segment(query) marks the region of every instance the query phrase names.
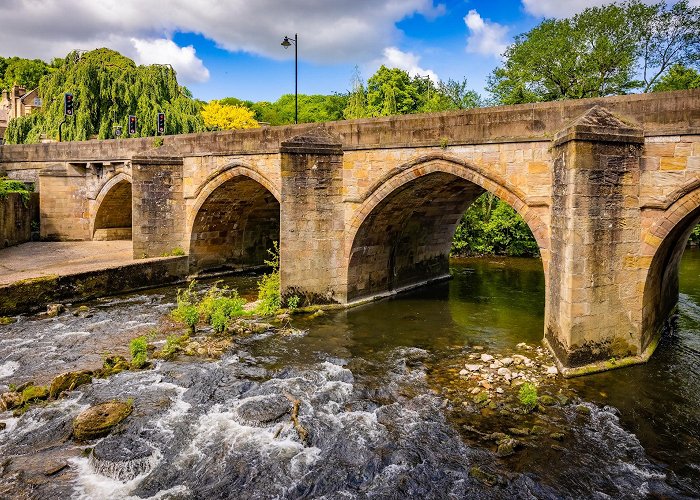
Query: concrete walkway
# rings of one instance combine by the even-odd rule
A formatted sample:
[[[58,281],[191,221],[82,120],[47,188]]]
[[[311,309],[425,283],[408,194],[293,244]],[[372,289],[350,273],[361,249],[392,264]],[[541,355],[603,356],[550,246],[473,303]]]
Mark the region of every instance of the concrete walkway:
[[[51,275],[64,275],[90,271],[95,271],[133,263],[132,246],[132,241],[127,240],[119,241],[88,241],[66,242],[31,242],[7,248],[0,250],[0,285],[6,285],[22,280]]]

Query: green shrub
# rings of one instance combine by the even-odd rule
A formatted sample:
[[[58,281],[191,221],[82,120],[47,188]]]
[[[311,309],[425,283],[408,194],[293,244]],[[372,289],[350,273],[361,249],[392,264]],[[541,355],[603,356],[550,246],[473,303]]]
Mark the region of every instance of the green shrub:
[[[175,354],[184,350],[184,344],[189,338],[189,334],[185,334],[180,336],[176,335],[171,335],[166,338],[166,342],[160,352],[159,356],[163,359],[171,359]]]
[[[268,249],[268,253],[271,255],[271,259],[264,262],[272,268],[271,272],[262,276],[258,283],[258,300],[260,301],[256,309],[257,313],[264,316],[268,316],[276,314],[281,305],[279,261],[279,249],[278,242],[274,242],[274,249]]]
[[[187,289],[178,289],[177,296],[177,307],[171,314],[173,318],[189,327],[191,333],[195,332],[197,323],[199,322],[199,313],[197,305],[197,298],[195,289],[196,281],[192,280]]]
[[[520,403],[529,410],[534,409],[537,404],[538,399],[537,390],[536,386],[532,383],[526,382],[521,385],[519,391],[518,395]]]
[[[8,193],[19,193],[25,205],[28,203],[30,194],[33,190],[32,185],[28,185],[21,181],[8,179],[0,176],[0,200],[5,199]]]
[[[198,305],[198,311],[201,319],[208,322],[213,328],[216,333],[223,333],[227,329],[230,318],[241,316],[245,314],[244,306],[246,302],[245,299],[241,298],[236,290],[231,290],[226,287],[220,287],[217,281],[208,291]]]
[[[287,299],[287,306],[290,312],[291,312],[295,311],[298,307],[300,302],[300,297],[297,295],[293,295]]]
[[[145,366],[148,360],[147,343],[146,337],[143,336],[132,339],[130,343],[130,351],[132,359],[131,363],[133,367],[139,369]]]

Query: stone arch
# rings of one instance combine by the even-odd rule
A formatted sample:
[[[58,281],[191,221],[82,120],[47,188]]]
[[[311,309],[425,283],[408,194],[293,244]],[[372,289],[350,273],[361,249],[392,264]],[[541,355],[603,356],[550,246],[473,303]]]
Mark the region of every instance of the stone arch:
[[[505,187],[473,164],[445,155],[428,155],[414,160],[395,169],[369,189],[351,221],[347,258],[348,266],[348,302],[416,284],[447,274],[449,269],[449,251],[456,226],[465,210],[484,191],[492,192],[516,210],[526,221],[541,250],[548,248],[546,225],[530,208],[516,190]]]
[[[226,268],[238,269],[261,265],[268,256],[267,250],[272,247],[274,241],[279,241],[280,213],[279,192],[269,180],[254,170],[242,165],[232,165],[209,177],[197,192],[195,200],[188,222],[190,269],[195,270]]]
[[[651,258],[644,283],[644,291],[642,301],[642,350],[662,333],[668,320],[678,301],[679,289],[679,265],[689,237],[695,227],[700,221],[700,187],[679,198],[670,205],[648,230],[642,246],[642,255]]]
[[[91,234],[93,240],[132,240],[132,180],[130,176],[122,172],[112,177],[103,185],[94,201],[95,215],[91,219]]]

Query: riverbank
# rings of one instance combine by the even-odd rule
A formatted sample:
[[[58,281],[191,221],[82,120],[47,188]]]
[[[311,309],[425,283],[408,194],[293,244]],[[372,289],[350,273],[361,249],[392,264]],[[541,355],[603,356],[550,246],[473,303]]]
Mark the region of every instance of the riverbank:
[[[11,316],[23,313],[44,310],[50,303],[76,302],[175,283],[184,280],[188,272],[188,260],[186,256],[163,257],[133,260],[130,241],[90,241],[86,242],[32,242],[0,250],[0,316]]]

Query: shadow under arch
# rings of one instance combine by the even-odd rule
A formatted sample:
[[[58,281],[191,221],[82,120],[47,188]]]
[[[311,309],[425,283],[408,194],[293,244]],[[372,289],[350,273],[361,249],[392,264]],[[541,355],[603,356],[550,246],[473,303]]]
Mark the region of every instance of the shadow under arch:
[[[648,231],[651,239],[659,242],[655,249],[651,254],[652,259],[646,275],[642,304],[642,346],[643,350],[663,332],[670,317],[678,302],[679,294],[679,275],[680,261],[691,233],[700,220],[700,187],[674,202]]]
[[[188,224],[190,269],[194,271],[227,268],[239,269],[262,265],[269,256],[267,250],[273,248],[273,241],[279,241],[280,223],[280,213],[279,194],[270,181],[252,169],[241,165],[231,165],[211,176],[197,192],[195,201]]]
[[[95,216],[91,220],[91,234],[93,240],[132,240],[132,180],[130,176],[124,173],[118,173],[103,185],[95,199],[94,206],[96,206]]]
[[[533,234],[541,251],[547,247],[546,227],[539,217],[531,211],[520,195],[497,183],[478,168],[462,160],[442,155],[428,155],[414,160],[394,170],[369,190],[351,223],[349,239],[352,243],[348,251],[347,298],[349,302],[407,287],[447,275],[449,271],[449,252],[456,227],[462,215],[475,199],[485,191],[492,192],[522,216]]]

